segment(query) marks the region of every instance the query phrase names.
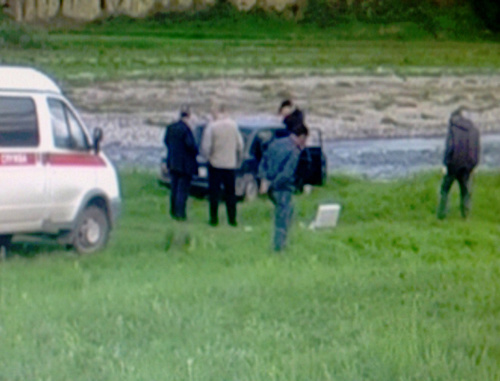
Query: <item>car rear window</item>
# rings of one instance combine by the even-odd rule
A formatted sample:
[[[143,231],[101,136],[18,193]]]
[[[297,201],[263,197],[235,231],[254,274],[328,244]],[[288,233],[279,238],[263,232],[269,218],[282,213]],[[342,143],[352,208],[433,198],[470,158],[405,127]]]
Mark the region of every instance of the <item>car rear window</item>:
[[[39,138],[35,106],[34,101],[28,97],[10,97],[0,96],[0,147],[36,147],[39,143]]]

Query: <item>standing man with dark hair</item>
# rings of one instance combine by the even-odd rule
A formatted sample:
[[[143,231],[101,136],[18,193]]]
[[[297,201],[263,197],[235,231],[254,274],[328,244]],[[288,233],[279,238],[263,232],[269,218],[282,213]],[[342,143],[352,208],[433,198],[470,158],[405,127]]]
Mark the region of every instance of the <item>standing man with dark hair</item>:
[[[227,214],[229,226],[237,226],[236,210],[235,180],[236,170],[240,164],[243,152],[243,139],[240,133],[236,122],[229,117],[223,105],[213,106],[212,112],[214,117],[214,121],[208,124],[203,134],[201,146],[201,151],[204,157],[208,160],[209,184],[210,213],[209,224],[213,226],[218,226],[218,213],[219,199],[221,184],[224,188]]]
[[[171,181],[170,214],[175,220],[186,221],[186,206],[191,180],[193,175],[197,174],[198,168],[196,159],[198,151],[193,134],[189,126],[190,112],[188,108],[181,110],[180,116],[180,120],[168,126],[164,138],[164,142],[168,149],[167,158],[167,166],[169,170]]]
[[[287,130],[290,132],[293,128],[304,124],[304,115],[302,111],[297,107],[293,103],[290,99],[287,99],[282,102],[278,111],[283,118],[283,122],[286,126]]]
[[[295,189],[295,173],[301,152],[305,146],[308,134],[307,128],[303,125],[297,125],[290,130],[290,135],[283,138],[277,139],[271,143],[264,156],[259,167],[259,177],[261,180],[261,194],[266,191],[264,184],[269,183],[268,195],[275,206],[274,250],[278,252],[283,250],[286,246],[287,237],[293,214],[292,194]]]
[[[441,195],[437,215],[439,219],[445,218],[447,210],[447,200],[449,191],[454,181],[457,180],[460,187],[460,207],[462,218],[467,218],[470,208],[470,183],[469,179],[472,172],[478,163],[479,159],[480,143],[479,131],[470,120],[463,117],[463,109],[459,109],[451,114],[446,142],[444,158],[444,164],[446,167],[446,173],[442,180],[441,191]]]

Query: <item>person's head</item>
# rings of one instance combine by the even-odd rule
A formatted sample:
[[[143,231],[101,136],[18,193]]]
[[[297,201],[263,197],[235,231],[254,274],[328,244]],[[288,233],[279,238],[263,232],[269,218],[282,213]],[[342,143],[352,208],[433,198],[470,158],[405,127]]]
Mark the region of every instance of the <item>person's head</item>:
[[[227,113],[227,109],[224,103],[212,102],[211,109],[211,114],[215,120],[219,118]]]
[[[473,120],[473,110],[465,106],[460,106],[450,114],[450,124],[461,123],[460,121],[466,120],[470,122]]]
[[[281,116],[285,117],[289,115],[293,112],[293,102],[289,99],[285,100],[281,103],[281,104],[278,111]]]
[[[305,125],[301,124],[293,127],[290,132],[290,137],[294,142],[294,143],[302,149],[306,146],[306,143],[309,132],[307,127]]]
[[[464,109],[462,106],[460,106],[451,113],[450,118],[451,119],[457,118],[459,117],[463,117],[463,113]]]
[[[191,112],[188,106],[182,106],[180,110],[180,119],[184,120],[188,120],[190,118],[191,114]]]

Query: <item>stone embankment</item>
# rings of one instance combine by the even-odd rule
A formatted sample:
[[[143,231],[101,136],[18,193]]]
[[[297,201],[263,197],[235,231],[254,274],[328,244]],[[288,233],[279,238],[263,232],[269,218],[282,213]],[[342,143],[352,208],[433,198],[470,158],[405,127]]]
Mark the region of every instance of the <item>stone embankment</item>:
[[[447,122],[450,112],[459,107],[467,107],[470,111],[469,116],[479,127],[483,134],[500,131],[500,75],[425,76],[400,77],[395,75],[381,76],[302,76],[298,78],[236,78],[226,79],[158,81],[132,81],[110,82],[69,89],[67,93],[84,112],[85,118],[91,127],[100,126],[104,128],[108,141],[139,145],[161,145],[162,126],[174,120],[181,106],[188,103],[200,120],[207,119],[212,100],[226,103],[232,114],[239,118],[255,117],[269,119],[276,118],[277,108],[282,99],[292,97],[305,112],[308,126],[321,129],[326,140],[353,138],[443,136],[446,132]]]

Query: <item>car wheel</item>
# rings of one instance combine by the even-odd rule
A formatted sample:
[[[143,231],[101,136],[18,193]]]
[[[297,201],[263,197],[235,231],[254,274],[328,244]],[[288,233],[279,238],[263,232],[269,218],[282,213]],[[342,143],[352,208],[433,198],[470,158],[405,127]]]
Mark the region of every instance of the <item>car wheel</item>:
[[[88,254],[96,252],[104,248],[108,240],[110,231],[110,225],[106,213],[103,209],[96,206],[89,206],[83,211],[78,220],[77,225],[73,233],[73,246],[79,254]]]
[[[253,176],[247,180],[245,187],[245,194],[244,192],[245,201],[251,201],[255,200],[258,196],[259,191],[259,187],[257,182],[255,178]]]

